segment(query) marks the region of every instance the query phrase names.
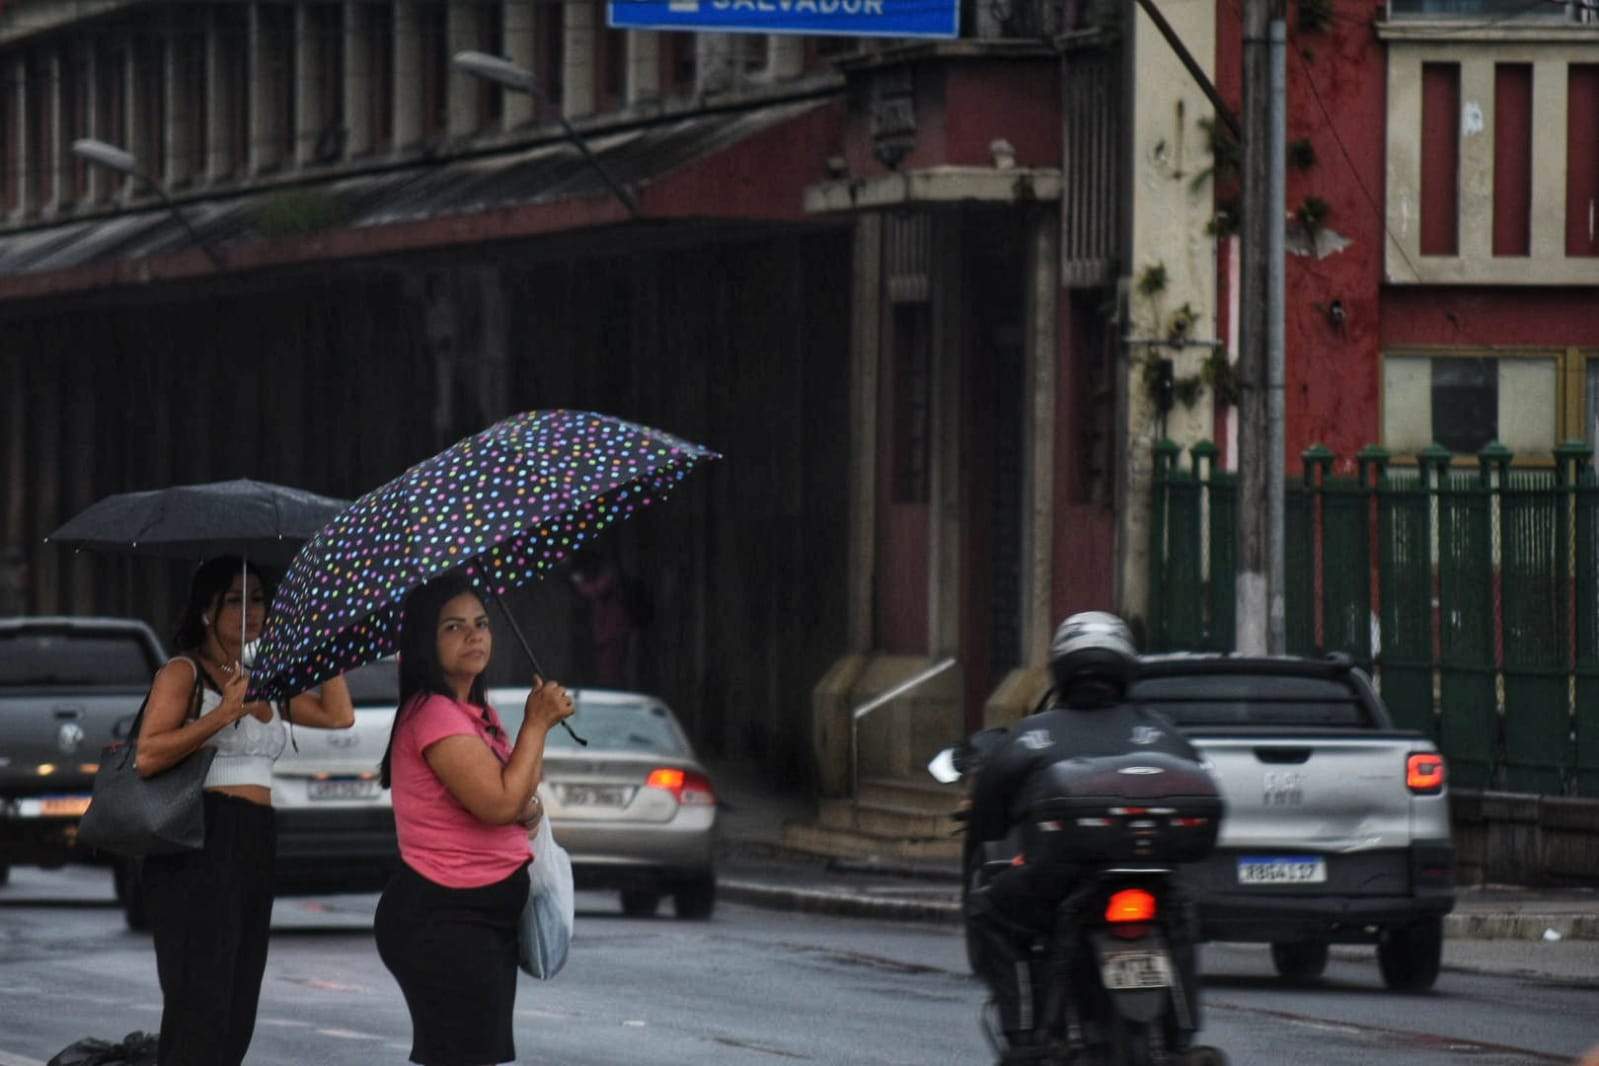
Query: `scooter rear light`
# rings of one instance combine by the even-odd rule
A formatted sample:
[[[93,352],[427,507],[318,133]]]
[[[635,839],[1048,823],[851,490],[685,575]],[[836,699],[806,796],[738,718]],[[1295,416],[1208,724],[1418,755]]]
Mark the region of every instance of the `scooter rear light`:
[[[1157,904],[1154,896],[1146,890],[1133,888],[1118,891],[1110,897],[1106,907],[1105,921],[1115,924],[1139,922],[1147,923],[1153,920],[1157,912]]]

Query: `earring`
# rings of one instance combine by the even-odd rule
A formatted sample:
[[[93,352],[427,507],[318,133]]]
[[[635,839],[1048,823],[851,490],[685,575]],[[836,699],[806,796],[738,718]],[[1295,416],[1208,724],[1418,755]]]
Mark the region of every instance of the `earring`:
[[[211,623],[211,617],[207,614],[202,614],[201,619],[203,625],[209,626]]]

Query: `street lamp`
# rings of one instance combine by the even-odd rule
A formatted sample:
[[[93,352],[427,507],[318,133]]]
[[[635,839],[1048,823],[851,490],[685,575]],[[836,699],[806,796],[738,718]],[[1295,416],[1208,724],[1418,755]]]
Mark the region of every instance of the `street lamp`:
[[[521,92],[541,100],[545,99],[532,74],[503,57],[475,51],[462,51],[454,54],[451,61],[454,67],[463,72],[498,84],[513,91]],[[558,115],[559,124],[567,137],[576,147],[587,163],[592,166],[615,196],[627,209],[631,217],[638,218],[641,212],[638,203],[632,194],[609,174],[578,132],[563,115]]]
[[[136,158],[129,152],[114,145],[93,138],[82,138],[74,141],[71,146],[72,153],[87,162],[139,180],[152,188],[169,211],[181,224],[191,239],[203,249],[216,270],[221,271],[226,267],[217,250],[199,234],[178,207],[169,197],[163,187],[138,167]]]

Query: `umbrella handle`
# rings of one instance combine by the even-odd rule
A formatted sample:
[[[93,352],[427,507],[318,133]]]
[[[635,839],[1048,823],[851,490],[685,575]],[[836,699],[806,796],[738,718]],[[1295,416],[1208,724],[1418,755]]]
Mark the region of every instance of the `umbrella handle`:
[[[544,673],[530,644],[520,628],[505,602],[491,586],[485,586],[490,596],[500,608],[513,633],[521,645],[531,664],[535,675],[542,677]],[[590,743],[575,732],[564,718],[560,724],[578,744],[585,747]]]

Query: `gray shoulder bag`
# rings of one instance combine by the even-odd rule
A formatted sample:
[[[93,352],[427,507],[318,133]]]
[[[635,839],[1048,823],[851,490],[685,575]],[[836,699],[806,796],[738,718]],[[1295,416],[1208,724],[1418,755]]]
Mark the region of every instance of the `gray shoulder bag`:
[[[196,850],[204,846],[205,826],[202,796],[203,782],[217,751],[213,747],[203,746],[174,766],[150,778],[141,777],[135,766],[139,733],[149,697],[147,693],[130,729],[128,740],[105,747],[94,781],[91,802],[78,827],[78,840],[97,849],[128,857]],[[188,721],[197,717],[204,693],[198,665]]]

